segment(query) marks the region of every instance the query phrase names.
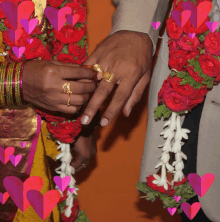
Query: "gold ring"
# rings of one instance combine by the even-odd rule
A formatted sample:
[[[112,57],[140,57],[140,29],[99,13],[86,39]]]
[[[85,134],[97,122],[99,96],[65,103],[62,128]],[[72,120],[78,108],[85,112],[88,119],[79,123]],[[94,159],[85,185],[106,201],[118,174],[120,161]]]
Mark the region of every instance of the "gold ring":
[[[67,106],[70,106],[70,97],[71,93],[68,93],[69,97],[68,98]]]
[[[72,93],[72,91],[70,89],[70,83],[64,83],[62,86],[64,94],[65,93]]]
[[[109,72],[104,72],[99,64],[95,64],[93,65],[93,69],[94,69],[102,74],[103,79],[104,79],[108,82],[112,82],[112,80],[114,76],[114,74]]]

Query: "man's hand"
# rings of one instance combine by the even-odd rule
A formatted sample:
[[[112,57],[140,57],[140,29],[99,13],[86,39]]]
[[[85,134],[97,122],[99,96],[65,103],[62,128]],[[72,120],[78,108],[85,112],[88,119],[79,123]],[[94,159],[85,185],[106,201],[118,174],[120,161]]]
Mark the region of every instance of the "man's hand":
[[[102,117],[101,124],[103,126],[107,126],[123,108],[123,114],[128,117],[132,109],[141,99],[143,93],[150,79],[152,60],[152,44],[151,40],[147,34],[138,32],[128,31],[119,31],[106,38],[101,44],[100,43],[83,65],[91,65],[99,63],[104,72],[110,72],[114,74],[113,82],[107,82],[106,80],[102,79],[89,102],[84,112],[84,115],[81,121],[85,126],[90,123],[97,111],[111,92],[114,87],[115,83],[119,84],[111,102]]]

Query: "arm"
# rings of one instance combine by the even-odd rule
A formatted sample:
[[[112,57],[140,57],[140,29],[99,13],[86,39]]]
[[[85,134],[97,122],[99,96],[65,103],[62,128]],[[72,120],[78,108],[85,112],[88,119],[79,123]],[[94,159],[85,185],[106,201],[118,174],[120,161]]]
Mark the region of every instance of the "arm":
[[[113,16],[112,21],[112,28],[109,35],[121,30],[129,30],[131,31],[147,33],[151,39],[153,44],[153,55],[155,52],[158,39],[159,31],[161,27],[168,9],[169,4],[169,0],[116,0],[112,0],[114,5],[116,6],[116,10]],[[160,21],[161,23],[160,27],[156,30],[152,27],[151,22],[157,22]]]

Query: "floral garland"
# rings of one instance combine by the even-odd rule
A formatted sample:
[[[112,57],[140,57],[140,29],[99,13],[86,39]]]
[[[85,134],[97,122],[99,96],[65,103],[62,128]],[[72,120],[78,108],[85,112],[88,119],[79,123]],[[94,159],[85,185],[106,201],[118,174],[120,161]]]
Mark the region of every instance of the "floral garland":
[[[0,62],[8,61],[9,62],[17,62],[29,60],[55,60],[68,63],[82,64],[87,59],[88,49],[86,33],[87,22],[86,21],[86,5],[85,0],[47,0],[47,5],[56,9],[60,9],[64,7],[69,7],[73,10],[71,15],[78,14],[78,22],[72,27],[67,21],[64,26],[58,31],[51,25],[45,15],[41,24],[37,24],[33,31],[29,35],[22,26],[18,29],[21,31],[20,37],[15,42],[11,40],[10,36],[7,31],[9,29],[15,30],[14,29],[0,7]],[[69,165],[72,158],[70,151],[70,144],[73,143],[81,131],[82,127],[80,120],[81,116],[79,112],[70,119],[49,115],[39,110],[35,109],[36,112],[40,114],[42,118],[46,120],[47,127],[49,132],[48,139],[52,139],[59,144],[57,149],[61,149],[61,153],[55,158],[60,160],[62,163],[60,167],[56,169],[56,173],[60,174],[60,177],[70,176],[72,181],[68,184],[69,188],[75,188],[72,195],[68,190],[68,186],[62,193],[56,185],[56,188],[61,192],[61,198],[59,202],[60,212],[61,210],[62,221],[67,222],[78,221],[89,221],[83,211],[79,211],[79,208],[77,200],[77,192],[78,188],[75,184],[75,180],[71,175],[75,173],[75,169]],[[18,58],[14,53],[12,49],[13,46],[26,48],[22,56]],[[18,6],[18,5],[25,0],[9,0]],[[30,19],[36,18],[33,11],[30,17]],[[4,0],[0,0],[0,3],[5,1]]]
[[[169,59],[168,64],[171,70],[170,74],[163,84],[158,94],[158,105],[154,110],[155,116],[155,120],[159,119],[163,116],[167,121],[164,125],[165,130],[161,133],[166,141],[164,144],[159,146],[162,150],[160,161],[154,168],[161,168],[161,175],[154,174],[147,177],[147,183],[137,183],[137,189],[146,194],[143,198],[154,201],[157,196],[163,201],[164,208],[171,207],[179,207],[181,203],[186,201],[196,194],[184,175],[182,171],[184,167],[183,159],[187,160],[187,156],[181,151],[181,146],[185,143],[181,142],[182,138],[188,139],[188,134],[190,130],[181,128],[180,116],[184,115],[190,111],[199,104],[203,102],[206,94],[213,89],[213,85],[217,85],[220,81],[220,30],[209,30],[207,24],[212,24],[208,15],[199,27],[195,27],[190,19],[186,22],[184,26],[180,26],[171,12],[172,16],[167,20],[166,27],[167,33],[169,37],[168,41],[169,51]],[[184,9],[183,5],[186,0],[174,0],[173,6],[173,10],[183,13]],[[187,2],[192,2],[197,6],[203,2],[212,2],[212,0],[190,0]],[[170,152],[175,154],[175,160],[170,164]],[[177,203],[174,199],[173,196],[181,196],[181,200]],[[167,179],[167,173],[172,173],[173,180]],[[183,212],[180,208],[178,212]]]

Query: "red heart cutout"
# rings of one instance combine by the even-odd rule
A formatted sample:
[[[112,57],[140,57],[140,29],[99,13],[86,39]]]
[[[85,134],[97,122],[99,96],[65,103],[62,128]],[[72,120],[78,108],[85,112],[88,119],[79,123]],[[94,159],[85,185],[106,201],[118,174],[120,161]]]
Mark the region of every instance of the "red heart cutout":
[[[4,186],[7,191],[12,199],[19,209],[23,212],[30,206],[30,204],[26,196],[27,192],[30,190],[36,190],[40,191],[42,189],[43,185],[43,180],[41,177],[37,176],[33,176],[26,179],[24,183],[18,178],[14,176],[8,176],[4,178],[3,183]]]

